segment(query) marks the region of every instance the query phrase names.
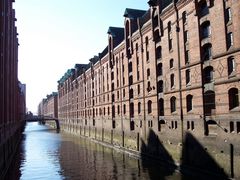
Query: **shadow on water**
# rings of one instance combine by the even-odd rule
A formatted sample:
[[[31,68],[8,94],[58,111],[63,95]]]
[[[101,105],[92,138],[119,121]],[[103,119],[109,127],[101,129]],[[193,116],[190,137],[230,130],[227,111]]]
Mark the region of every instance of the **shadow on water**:
[[[24,158],[25,149],[23,143],[21,143],[18,148],[16,152],[17,152],[14,157],[14,163],[11,164],[9,168],[9,170],[6,175],[4,179],[5,180],[19,180],[22,174],[20,169],[22,162],[22,161]],[[21,141],[25,141],[26,137],[26,136],[24,133],[21,138]]]
[[[175,171],[177,167],[174,165],[174,161],[170,154],[168,152],[160,141],[158,137],[154,132],[153,130],[150,130],[147,141],[146,145],[142,139],[141,153],[142,165],[144,169],[147,169],[149,176],[151,180],[164,180],[166,176],[168,176],[172,175]],[[160,163],[156,161],[152,161],[147,158],[148,156],[153,158],[162,162],[160,165]]]
[[[188,133],[186,133],[185,138],[185,140],[182,152],[182,157],[181,170],[184,175],[185,171],[188,173],[193,172],[197,169],[198,170],[200,170],[206,173],[200,173],[196,174],[192,173],[191,176],[195,179],[204,179],[204,180],[208,179],[210,180],[217,179],[219,180],[228,179],[228,175],[224,172],[223,168],[220,167],[211,156],[200,143],[192,134]],[[183,176],[182,175],[182,179],[189,179]]]

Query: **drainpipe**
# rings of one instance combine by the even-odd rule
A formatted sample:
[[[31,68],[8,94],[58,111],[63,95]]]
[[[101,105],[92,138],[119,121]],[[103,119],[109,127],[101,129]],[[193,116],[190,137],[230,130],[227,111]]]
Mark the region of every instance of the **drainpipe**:
[[[137,18],[138,29],[139,31],[141,43],[141,53],[142,65],[142,69],[143,85],[143,109],[144,117],[142,125],[143,129],[143,138],[145,142],[147,140],[146,129],[146,112],[145,97],[145,87],[144,72],[144,68],[143,61],[144,63],[143,56],[143,38],[142,34],[141,29],[139,18]]]
[[[182,93],[182,84],[181,71],[181,67],[180,63],[181,65],[180,54],[180,49],[179,34],[180,30],[179,23],[179,14],[176,4],[176,2],[172,2],[174,3],[174,7],[176,14],[176,22],[177,26],[176,27],[177,43],[178,59],[178,69],[179,85],[179,94],[180,98],[179,96],[180,102],[180,112],[181,128],[181,134],[182,146],[184,142],[183,143],[184,135],[184,130],[183,126],[184,128],[183,117],[183,110]]]

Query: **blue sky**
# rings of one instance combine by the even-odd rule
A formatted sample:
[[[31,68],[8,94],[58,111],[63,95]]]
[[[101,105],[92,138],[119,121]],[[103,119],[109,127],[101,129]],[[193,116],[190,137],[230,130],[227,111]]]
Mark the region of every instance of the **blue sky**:
[[[130,8],[148,10],[148,5],[146,0],[123,0],[119,1],[109,0],[93,0],[89,1],[77,0],[17,0],[14,4],[14,8],[16,9],[17,25],[19,36],[19,80],[27,85],[27,104],[28,110],[35,112],[40,101],[53,91],[57,91],[57,82],[66,71],[68,69],[73,67],[77,63],[88,63],[88,60],[103,50],[107,44],[107,31],[109,26],[114,26],[123,27],[124,23],[124,19],[123,15],[126,8]]]

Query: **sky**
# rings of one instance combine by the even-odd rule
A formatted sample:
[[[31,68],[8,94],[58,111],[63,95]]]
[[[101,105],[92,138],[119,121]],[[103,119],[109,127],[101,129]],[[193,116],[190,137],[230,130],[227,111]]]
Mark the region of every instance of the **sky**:
[[[17,0],[14,4],[14,9],[16,9],[16,16],[17,20],[16,24],[18,29],[19,47],[18,77],[21,82],[26,84],[27,91],[26,100],[28,110],[37,113],[37,106],[46,95],[57,91],[57,82],[64,74],[68,69],[73,68],[76,63],[88,63],[89,59],[101,52],[107,45],[107,31],[109,26],[124,27],[124,19],[123,15],[126,8],[148,10],[147,0],[122,0],[118,1],[112,0],[93,0],[89,1],[77,0]]]

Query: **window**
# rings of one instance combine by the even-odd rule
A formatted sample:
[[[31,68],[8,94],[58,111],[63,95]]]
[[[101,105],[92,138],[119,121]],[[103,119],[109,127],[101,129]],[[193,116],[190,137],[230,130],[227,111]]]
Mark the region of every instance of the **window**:
[[[154,36],[154,40],[157,44],[161,39],[160,34],[159,32],[159,29],[155,30],[153,36]]]
[[[159,116],[164,116],[164,101],[161,97],[158,102],[159,114]]]
[[[130,89],[129,94],[129,98],[132,99],[133,97],[133,89]]]
[[[148,46],[149,42],[148,37],[145,38],[146,52],[146,61],[150,60],[149,59],[149,55]]]
[[[209,44],[205,44],[203,47],[203,59],[204,61],[209,60],[212,58],[212,45],[208,43]]]
[[[120,106],[118,104],[118,116],[120,113]]]
[[[211,22],[207,21],[202,24],[202,29],[201,27],[202,31],[202,37],[203,39],[209,37],[211,34],[211,30],[210,23]]]
[[[161,59],[162,57],[162,50],[161,46],[158,46],[156,50],[156,57],[157,59]]]
[[[150,69],[147,69],[147,78],[150,78]]]
[[[139,102],[138,105],[138,114],[142,113],[141,112],[141,102]]]
[[[185,73],[186,75],[186,85],[190,83],[190,70],[188,68]]]
[[[129,85],[132,85],[133,83],[133,76],[131,76],[133,75],[129,76]]]
[[[211,66],[207,66],[209,67],[204,68],[203,72],[204,70],[204,83],[211,83],[213,80],[213,67]]]
[[[137,42],[135,46],[136,52],[138,52],[138,44]]]
[[[169,64],[170,68],[173,68],[174,64],[174,60],[172,59],[171,58]]]
[[[174,97],[171,97],[170,101],[170,105],[171,113],[175,112],[176,110],[176,97],[172,96]]]
[[[134,103],[130,103],[130,117],[133,118],[134,116]]]
[[[228,66],[228,75],[231,75],[235,70],[235,61],[233,57],[229,57],[231,58],[228,58],[227,62]]]
[[[232,19],[232,12],[230,7],[226,9],[226,21],[227,23],[231,21]]]
[[[157,75],[160,76],[163,74],[162,69],[162,63],[159,63],[157,66]]]
[[[123,107],[123,113],[126,114],[126,104],[124,104]]]
[[[137,87],[138,93],[139,95],[140,93],[140,87],[139,83]]]
[[[129,66],[129,72],[132,72],[132,62],[130,62],[128,68]]]
[[[189,39],[188,31],[186,29],[184,32],[184,43],[187,43]]]
[[[240,122],[236,122],[237,129],[237,133],[240,133]]]
[[[152,101],[150,99],[148,102],[148,114],[152,113]]]
[[[185,10],[182,14],[183,25],[184,24],[187,22],[187,14]]]
[[[189,63],[190,59],[189,58],[189,50],[186,50],[185,53],[185,64]]]
[[[233,46],[233,33],[231,32],[227,34],[227,48],[229,48]]]
[[[169,21],[168,24],[168,39],[169,51],[173,50],[172,49],[172,39],[171,30],[172,32],[171,25],[171,21]]]
[[[215,92],[210,90],[204,93],[204,110],[206,115],[210,115],[215,114]]]
[[[192,110],[192,102],[193,96],[191,95],[187,95],[186,99],[186,103],[187,111],[188,112]]]
[[[233,133],[234,131],[234,122],[230,122],[230,133]]]
[[[159,83],[157,85],[158,89],[158,93],[162,93],[163,91],[163,81],[161,80],[157,82]]]
[[[232,88],[228,91],[229,103],[229,110],[233,109],[239,106],[239,100],[238,89],[236,88]]]
[[[190,130],[190,123],[191,122],[187,121],[187,130]]]
[[[175,87],[174,86],[174,74],[171,74],[170,77],[171,88]]]
[[[205,0],[202,0],[200,4],[200,16],[202,17],[210,13],[209,12],[209,11],[207,3]]]
[[[123,89],[123,97],[125,97],[125,89]]]
[[[115,118],[115,106],[113,104],[112,109],[112,117]]]
[[[150,81],[148,81],[147,86],[147,90],[149,93],[152,89],[151,86]]]

